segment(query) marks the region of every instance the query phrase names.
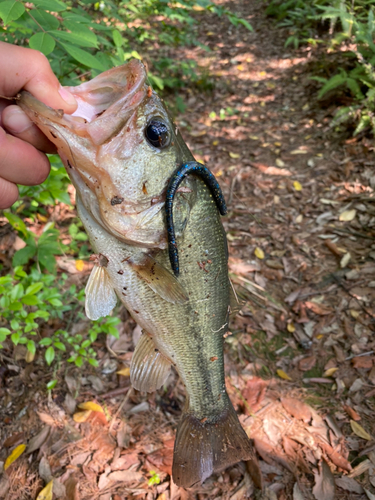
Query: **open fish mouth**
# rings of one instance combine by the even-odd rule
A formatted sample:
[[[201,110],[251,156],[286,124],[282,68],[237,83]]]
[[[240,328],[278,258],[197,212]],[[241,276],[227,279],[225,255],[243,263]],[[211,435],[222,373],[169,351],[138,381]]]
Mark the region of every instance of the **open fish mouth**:
[[[78,109],[71,115],[64,115],[61,110],[54,110],[46,106],[27,92],[21,92],[19,103],[21,107],[31,110],[39,116],[43,123],[52,122],[66,127],[79,136],[90,138],[93,143],[98,146],[103,144],[119,133],[134,111],[144,99],[147,93],[147,88],[145,84],[147,75],[143,64],[137,60],[133,60],[125,65],[114,68],[101,74],[92,80],[75,87],[65,87],[77,99]],[[51,133],[47,135],[51,137]]]

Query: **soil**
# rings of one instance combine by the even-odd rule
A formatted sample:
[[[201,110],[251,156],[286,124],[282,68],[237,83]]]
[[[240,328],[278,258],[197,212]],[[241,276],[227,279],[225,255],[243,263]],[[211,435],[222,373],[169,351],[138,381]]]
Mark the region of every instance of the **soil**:
[[[317,102],[317,84],[310,79],[322,56],[320,47],[284,48],[287,33],[264,16],[264,2],[231,2],[229,7],[252,24],[253,32],[240,25],[235,28],[228,19],[197,10],[199,41],[211,47],[209,53],[200,47],[169,49],[169,57],[194,59],[207,72],[201,82],[180,91],[188,108],[177,116],[176,122],[196,158],[204,163],[216,174],[228,201],[229,215],[223,220],[230,246],[230,275],[246,304],[233,320],[225,349],[227,387],[243,427],[253,440],[260,467],[242,462],[206,480],[204,484],[187,490],[176,487],[170,476],[176,426],[185,400],[184,388],[174,372],[165,389],[149,396],[130,389],[129,367],[134,344],[141,331],[123,309],[119,340],[101,338],[96,342],[100,368],[88,367],[83,371],[64,363],[52,373],[39,358],[28,364],[16,351],[11,357],[1,354],[0,464],[20,445],[27,444],[26,451],[0,476],[0,498],[21,499],[52,498],[46,487],[53,478],[53,497],[67,500],[154,499],[160,500],[257,498],[286,500],[375,499],[375,342],[372,336],[375,328],[375,180],[373,143],[364,136],[354,138],[330,127],[337,101]],[[48,396],[44,384],[53,376],[60,382]],[[75,282],[84,287],[88,269],[74,275]],[[76,332],[87,328],[87,321],[74,326]],[[152,50],[146,55],[152,67]],[[9,256],[14,241],[9,237]]]

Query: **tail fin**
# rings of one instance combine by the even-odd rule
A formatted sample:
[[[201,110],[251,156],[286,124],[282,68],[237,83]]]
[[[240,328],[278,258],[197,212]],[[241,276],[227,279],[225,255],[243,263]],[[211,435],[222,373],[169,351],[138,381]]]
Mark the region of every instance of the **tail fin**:
[[[254,458],[254,452],[249,439],[240,424],[232,404],[224,412],[213,420],[203,422],[190,413],[183,413],[178,429],[175,443],[172,473],[173,481],[180,487],[189,488],[199,481],[204,482],[212,473],[220,471],[243,460],[249,460]]]

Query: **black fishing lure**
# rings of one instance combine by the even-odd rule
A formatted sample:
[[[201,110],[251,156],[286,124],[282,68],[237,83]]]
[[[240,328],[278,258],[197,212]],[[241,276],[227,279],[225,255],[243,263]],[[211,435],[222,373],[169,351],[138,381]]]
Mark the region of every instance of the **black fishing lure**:
[[[190,174],[200,177],[205,183],[210,190],[221,215],[225,215],[227,213],[227,209],[223,194],[219,185],[216,179],[209,169],[202,164],[194,161],[185,164],[177,168],[172,175],[168,184],[165,205],[168,240],[169,257],[174,274],[178,276],[180,271],[179,266],[179,260],[173,218],[173,203],[175,195],[179,186],[185,177]]]

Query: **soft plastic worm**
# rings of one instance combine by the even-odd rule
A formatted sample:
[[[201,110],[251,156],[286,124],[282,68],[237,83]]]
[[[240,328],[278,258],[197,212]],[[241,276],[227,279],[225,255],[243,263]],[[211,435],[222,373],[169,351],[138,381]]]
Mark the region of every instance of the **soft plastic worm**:
[[[179,276],[179,260],[173,218],[173,205],[174,197],[180,184],[187,175],[192,174],[202,179],[210,190],[213,197],[219,210],[221,215],[225,215],[227,213],[227,209],[223,194],[219,185],[215,177],[207,167],[197,162],[193,161],[194,162],[189,162],[177,168],[173,173],[169,181],[167,189],[165,207],[168,238],[168,243],[169,255],[171,266],[175,275]]]

